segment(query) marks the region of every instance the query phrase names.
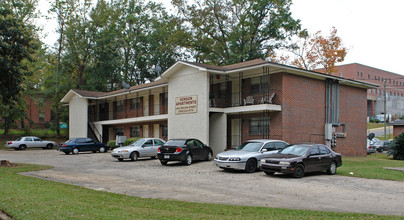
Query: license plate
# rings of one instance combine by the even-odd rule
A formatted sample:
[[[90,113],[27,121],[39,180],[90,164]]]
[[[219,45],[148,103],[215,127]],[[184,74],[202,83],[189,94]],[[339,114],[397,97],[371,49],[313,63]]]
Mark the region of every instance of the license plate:
[[[165,160],[166,159],[169,159],[171,157],[168,155],[164,155]]]

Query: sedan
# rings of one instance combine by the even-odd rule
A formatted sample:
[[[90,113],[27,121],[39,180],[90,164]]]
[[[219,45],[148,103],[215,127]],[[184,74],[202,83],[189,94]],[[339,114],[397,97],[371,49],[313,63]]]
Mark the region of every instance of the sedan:
[[[13,148],[16,150],[24,150],[27,148],[34,148],[51,149],[55,146],[57,146],[57,143],[53,141],[44,141],[37,137],[30,136],[28,137],[21,137],[14,141],[6,141],[5,148]]]
[[[336,173],[336,168],[342,165],[341,154],[335,152],[326,146],[321,144],[297,144],[295,145],[291,145],[285,148],[277,153],[265,158],[261,159],[261,164],[260,168],[268,175],[274,175],[275,172],[278,172],[288,174],[293,174],[294,177],[299,178],[303,177],[307,172],[314,172],[319,171],[326,170],[328,174],[332,175]]]
[[[118,159],[119,161],[123,161],[125,159],[132,159],[130,160],[135,161],[140,157],[147,157],[156,158],[158,149],[160,147],[165,143],[163,140],[155,138],[140,138],[129,145],[127,146],[120,147],[115,149],[111,152],[111,156]]]
[[[280,150],[284,148],[289,144],[285,142],[277,140],[262,139],[260,140],[251,140],[244,143],[239,146],[234,150],[227,151],[220,153],[215,157],[214,162],[219,168],[224,169],[244,170],[249,173],[259,170],[260,161],[262,158],[278,152]]]
[[[182,161],[184,164],[189,165],[194,161],[199,160],[205,160],[210,161],[212,158],[213,152],[211,148],[204,144],[200,140],[194,139],[171,139],[166,142],[163,146],[158,149],[157,155],[162,165],[166,165],[170,161]]]
[[[69,153],[77,154],[80,152],[91,151],[94,153],[98,151],[98,152],[102,153],[106,152],[109,148],[106,144],[97,142],[90,138],[73,138],[61,144],[60,145],[58,150],[62,151],[66,154],[71,154]]]

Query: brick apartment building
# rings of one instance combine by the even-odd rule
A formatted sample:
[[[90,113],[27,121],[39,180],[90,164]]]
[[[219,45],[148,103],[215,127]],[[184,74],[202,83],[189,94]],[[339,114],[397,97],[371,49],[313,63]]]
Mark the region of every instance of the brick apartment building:
[[[268,62],[260,59],[222,67],[189,62],[180,61],[172,66],[153,82],[135,86],[127,90],[123,89],[107,93],[77,90],[70,90],[61,101],[69,104],[69,137],[94,136],[104,142],[114,139],[116,135],[124,135],[128,137],[159,137],[164,139],[194,137],[211,146],[215,154],[234,147],[247,140],[261,138],[280,139],[290,143],[303,142],[323,143],[332,146],[336,151],[348,156],[366,156],[366,118],[367,90],[378,88],[372,84]]]
[[[369,88],[367,95],[367,117],[374,117],[375,115],[379,115],[384,114],[384,101],[383,97],[384,83],[385,81],[386,88],[386,92],[387,96],[386,103],[387,115],[392,115],[394,120],[404,115],[404,76],[402,75],[386,71],[356,63],[351,64],[341,65],[336,67],[337,71],[338,72],[332,75],[340,76],[346,78],[370,83],[375,84],[379,86],[378,88]]]

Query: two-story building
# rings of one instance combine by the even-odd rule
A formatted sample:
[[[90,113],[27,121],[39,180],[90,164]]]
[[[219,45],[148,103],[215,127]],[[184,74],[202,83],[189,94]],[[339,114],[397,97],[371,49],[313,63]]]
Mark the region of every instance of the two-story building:
[[[69,104],[69,137],[85,137],[93,135],[104,142],[114,139],[116,135],[124,135],[128,137],[159,137],[164,139],[193,137],[199,139],[213,148],[215,154],[234,147],[247,140],[267,138],[284,140],[290,143],[303,142],[323,143],[331,146],[338,152],[352,156],[366,156],[366,122],[367,90],[377,87],[372,84],[268,62],[260,59],[221,67],[182,61],[177,62],[153,82],[111,92],[101,92],[70,90],[61,101]]]

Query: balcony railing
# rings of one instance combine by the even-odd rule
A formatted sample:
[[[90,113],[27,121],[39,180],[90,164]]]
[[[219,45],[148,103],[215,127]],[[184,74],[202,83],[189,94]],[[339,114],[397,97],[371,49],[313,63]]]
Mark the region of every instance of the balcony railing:
[[[280,105],[280,101],[279,99],[281,92],[279,91],[271,90],[268,92],[258,93],[246,95],[242,95],[241,93],[231,93],[230,95],[226,95],[219,97],[210,96],[210,104],[209,102],[210,107],[224,108],[248,105],[267,104],[271,104]]]
[[[95,122],[98,121],[111,120],[131,118],[150,116],[157,115],[167,114],[168,112],[168,105],[164,105],[156,104],[154,105],[143,105],[138,108],[134,109],[130,109],[130,107],[128,106],[124,106],[124,108],[119,110],[110,110],[109,108],[99,109],[98,108],[98,113],[96,106],[89,106],[88,112],[90,120]]]

